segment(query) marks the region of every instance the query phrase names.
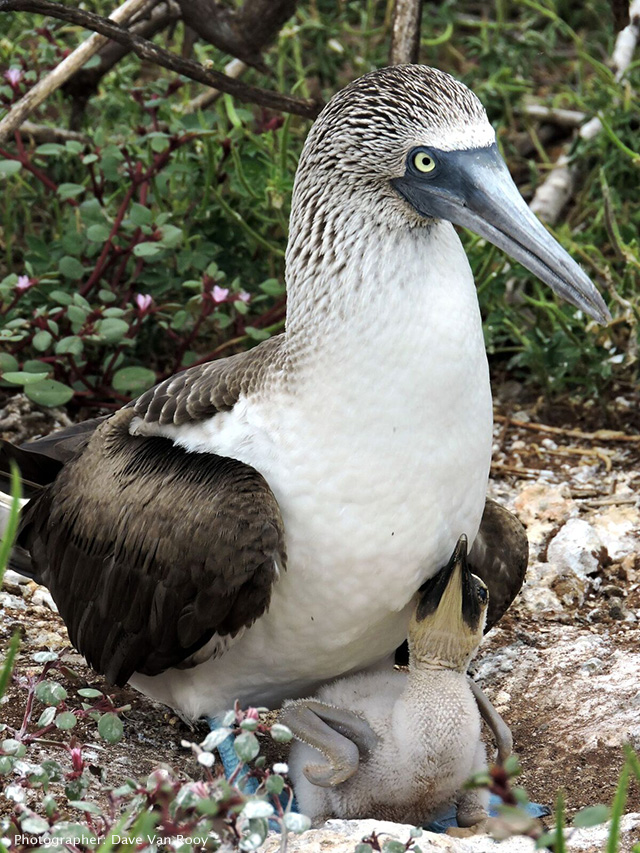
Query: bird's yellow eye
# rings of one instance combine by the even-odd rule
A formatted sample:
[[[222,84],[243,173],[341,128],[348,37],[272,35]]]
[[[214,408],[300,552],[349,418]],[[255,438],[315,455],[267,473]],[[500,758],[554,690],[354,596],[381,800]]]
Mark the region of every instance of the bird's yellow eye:
[[[416,169],[423,173],[428,173],[434,170],[436,165],[434,159],[424,152],[417,152],[414,156],[413,162]]]

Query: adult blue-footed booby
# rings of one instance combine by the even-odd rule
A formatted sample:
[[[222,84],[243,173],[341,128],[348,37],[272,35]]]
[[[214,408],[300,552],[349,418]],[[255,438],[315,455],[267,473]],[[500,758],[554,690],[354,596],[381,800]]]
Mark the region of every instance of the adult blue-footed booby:
[[[286,266],[288,293],[286,332],[248,352],[185,371],[165,381],[107,419],[14,451],[25,470],[38,469],[38,452],[51,481],[30,503],[23,516],[16,563],[49,587],[76,647],[112,681],[127,682],[192,718],[219,713],[234,702],[272,705],[309,693],[326,680],[378,665],[405,639],[415,591],[447,561],[460,534],[475,539],[484,509],[492,439],[492,405],[480,315],[472,273],[452,222],[468,226],[522,262],[556,292],[602,323],[610,315],[594,285],[528,210],[498,153],[493,129],[478,98],[447,74],[420,65],[381,69],[355,81],[331,100],[309,133],[296,174]]]

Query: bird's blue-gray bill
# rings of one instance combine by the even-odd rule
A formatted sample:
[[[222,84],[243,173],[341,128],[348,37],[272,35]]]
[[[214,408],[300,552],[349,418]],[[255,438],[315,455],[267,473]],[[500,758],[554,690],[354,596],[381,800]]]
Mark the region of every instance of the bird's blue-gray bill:
[[[497,147],[494,143],[491,147],[450,151],[422,147],[413,149],[408,156],[405,174],[391,181],[396,190],[423,216],[443,219],[467,228],[489,241],[521,263],[560,296],[602,324],[612,319],[609,311],[594,283],[545,228],[528,207],[513,181]]]

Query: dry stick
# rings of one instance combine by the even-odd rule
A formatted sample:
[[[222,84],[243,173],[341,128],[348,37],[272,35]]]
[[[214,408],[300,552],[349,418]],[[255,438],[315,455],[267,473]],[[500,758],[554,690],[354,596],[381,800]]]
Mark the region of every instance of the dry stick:
[[[209,106],[219,98],[222,93],[219,89],[212,88],[198,96],[184,105],[181,109],[184,114],[189,114],[205,108]],[[248,67],[244,62],[236,58],[230,61],[224,68],[224,72],[228,77],[237,78],[241,76]]]
[[[568,153],[562,153],[558,159],[553,169],[542,184],[538,187],[530,204],[530,208],[543,220],[552,225],[556,223],[564,207],[574,192],[577,176],[577,168],[572,164]],[[629,13],[630,19],[629,25],[619,32],[611,59],[617,81],[621,80],[632,60],[635,49],[640,38],[640,0],[632,0]],[[579,134],[582,139],[589,140],[595,137],[602,129],[600,118],[594,117],[582,125]]]
[[[579,127],[585,122],[587,117],[585,113],[580,111],[559,108],[547,107],[540,104],[529,104],[524,106],[523,111],[526,116],[562,127],[574,128]]]
[[[57,66],[44,78],[34,85],[32,89],[19,101],[12,108],[9,112],[0,122],[0,143],[5,141],[9,137],[20,127],[28,116],[56,90],[60,87],[94,55],[102,47],[110,40],[105,37],[97,34],[93,34]],[[113,12],[110,18],[114,23],[123,23],[145,6],[148,0],[126,0],[123,4]]]
[[[322,105],[313,101],[300,99],[243,83],[214,70],[208,70],[197,62],[177,56],[134,34],[108,19],[80,9],[66,6],[46,0],[0,0],[0,12],[15,11],[27,11],[46,15],[87,28],[126,46],[139,57],[177,73],[232,95],[242,101],[248,101],[264,107],[300,115],[314,119],[319,113]]]
[[[414,63],[418,61],[422,0],[395,0],[392,29],[392,41],[390,50],[389,61],[391,65]]]
[[[601,429],[591,433],[584,432],[576,429],[569,429],[550,426],[538,423],[524,421],[498,414],[494,414],[494,421],[502,423],[507,423],[515,427],[526,429],[532,431],[565,436],[590,441],[613,442],[623,442],[640,443],[640,435],[628,435],[622,432],[613,430]]]

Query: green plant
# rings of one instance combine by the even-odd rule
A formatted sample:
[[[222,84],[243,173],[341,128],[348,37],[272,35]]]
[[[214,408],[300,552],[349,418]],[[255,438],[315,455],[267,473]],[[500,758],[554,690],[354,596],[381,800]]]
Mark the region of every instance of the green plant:
[[[89,99],[80,139],[40,144],[19,136],[0,151],[1,241],[6,253],[0,264],[0,310],[2,317],[0,368],[6,388],[22,388],[35,402],[115,407],[181,367],[247,347],[281,329],[284,316],[283,255],[293,174],[308,122],[241,105],[227,96],[202,111],[189,112],[194,86],[158,68],[144,74],[139,59],[128,55],[104,79],[98,92]],[[615,323],[605,330],[586,324],[579,312],[554,300],[533,278],[475,237],[462,235],[479,285],[487,345],[493,365],[540,386],[550,395],[569,390],[591,395],[604,393],[612,382],[632,382],[637,378],[638,318],[640,295],[640,209],[636,201],[639,64],[635,63],[619,83],[602,60],[611,52],[614,34],[608,3],[602,0],[583,8],[557,2],[498,4],[493,15],[477,16],[475,5],[446,2],[428,9],[423,22],[421,60],[451,71],[475,89],[487,107],[505,155],[525,195],[529,196],[553,165],[555,150],[567,133],[529,120],[523,110],[529,98],[603,117],[605,130],[591,140],[576,140],[571,157],[582,167],[579,189],[555,233],[608,292]],[[386,62],[392,4],[386,0],[339,4],[318,1],[300,6],[263,59],[279,89],[302,95],[318,90],[325,99],[348,80]],[[83,37],[84,31],[30,15],[6,15],[5,37],[0,41],[1,114]],[[57,92],[42,113],[48,124],[64,126],[70,111],[61,92]],[[219,67],[226,57],[211,45],[196,44],[195,57]],[[247,82],[262,82],[259,71],[248,71]],[[96,0],[90,7],[105,13],[109,4]]]

